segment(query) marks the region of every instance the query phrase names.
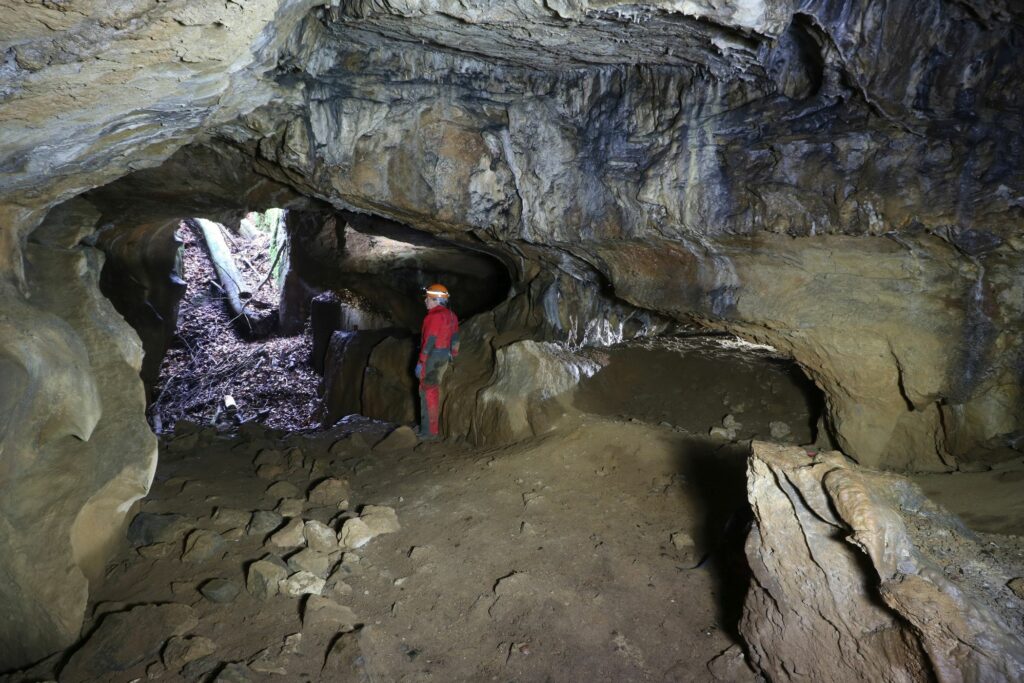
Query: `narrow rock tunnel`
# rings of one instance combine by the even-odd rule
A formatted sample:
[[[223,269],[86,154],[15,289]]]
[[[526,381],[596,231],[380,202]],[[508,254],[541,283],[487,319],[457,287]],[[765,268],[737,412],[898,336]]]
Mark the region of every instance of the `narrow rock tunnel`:
[[[1024,680],[1024,267],[1024,50],[1024,13],[1005,2],[677,2],[317,3],[283,0],[230,3],[141,0],[109,4],[25,3],[0,9],[0,301],[0,605],[0,678],[12,681],[465,680],[851,681]],[[426,285],[448,287],[462,343],[440,386],[441,440],[420,440],[417,365]]]

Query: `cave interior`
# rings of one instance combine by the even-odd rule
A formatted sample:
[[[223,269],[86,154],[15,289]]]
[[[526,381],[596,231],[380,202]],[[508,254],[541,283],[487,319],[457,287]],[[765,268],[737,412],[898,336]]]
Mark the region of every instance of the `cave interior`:
[[[1024,681],[1024,30],[1024,9],[1004,0],[889,2],[502,0],[495,2],[89,0],[0,4],[0,297],[0,571],[0,678],[14,682],[113,680],[311,680]],[[425,287],[438,281],[450,288],[463,346],[442,383],[441,441],[420,442],[416,364]],[[214,235],[231,251],[234,275],[216,261]]]

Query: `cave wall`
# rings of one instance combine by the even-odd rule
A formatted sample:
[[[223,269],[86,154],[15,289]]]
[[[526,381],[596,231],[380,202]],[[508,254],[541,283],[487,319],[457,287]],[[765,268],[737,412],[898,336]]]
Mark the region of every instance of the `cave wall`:
[[[139,377],[143,352],[137,337],[97,287],[104,256],[97,249],[79,244],[81,237],[93,231],[100,214],[84,201],[59,210],[38,229],[25,249],[25,272],[30,304],[16,295],[6,299],[0,318],[2,337],[0,398],[3,432],[0,468],[0,529],[7,551],[0,567],[0,601],[4,606],[0,620],[0,670],[39,659],[78,640],[90,584],[103,578],[108,558],[122,540],[129,506],[147,493],[156,468],[156,440],[144,420],[145,396]]]

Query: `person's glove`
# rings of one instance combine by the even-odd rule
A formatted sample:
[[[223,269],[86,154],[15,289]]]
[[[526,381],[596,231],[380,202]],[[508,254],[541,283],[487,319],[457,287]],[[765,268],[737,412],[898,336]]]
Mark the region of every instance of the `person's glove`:
[[[421,363],[417,363],[415,367],[415,375],[417,379],[423,379],[423,377],[422,373],[423,367]]]

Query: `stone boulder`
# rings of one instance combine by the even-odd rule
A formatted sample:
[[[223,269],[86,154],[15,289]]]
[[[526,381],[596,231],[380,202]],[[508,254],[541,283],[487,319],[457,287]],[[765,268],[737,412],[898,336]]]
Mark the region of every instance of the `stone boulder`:
[[[364,376],[362,398],[362,415],[400,424],[418,421],[418,383],[413,373],[418,351],[415,338],[394,336],[385,338],[371,352]]]
[[[322,424],[331,425],[343,416],[362,412],[361,399],[364,373],[373,348],[396,330],[383,330],[345,332],[339,331],[332,334],[326,355],[321,413]]]
[[[739,628],[749,647],[752,664],[774,681],[998,681],[1019,680],[1024,669],[1024,641],[1012,625],[1020,616],[1013,612],[1005,583],[1022,562],[1007,551],[1004,556],[992,553],[992,546],[966,529],[959,520],[927,500],[916,486],[903,478],[858,467],[834,452],[810,459],[805,450],[754,441],[748,472],[748,496],[756,519],[745,547],[753,575]]]
[[[491,383],[481,392],[472,428],[485,442],[498,443],[514,441],[547,431],[553,427],[562,413],[571,406],[572,392],[583,379],[596,373],[601,368],[597,362],[584,355],[573,352],[558,344],[525,340],[498,349]]]

